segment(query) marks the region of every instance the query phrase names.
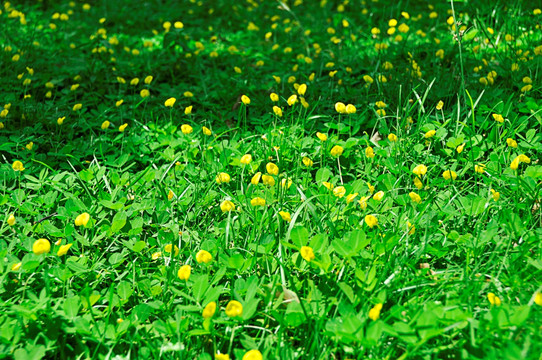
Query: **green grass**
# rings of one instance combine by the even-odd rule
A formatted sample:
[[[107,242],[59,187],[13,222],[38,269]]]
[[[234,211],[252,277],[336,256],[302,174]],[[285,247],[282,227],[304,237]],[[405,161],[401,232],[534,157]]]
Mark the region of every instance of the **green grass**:
[[[542,359],[542,221],[541,110],[542,16],[529,2],[353,1],[286,1],[214,2],[104,1],[92,3],[43,1],[2,2],[0,28],[0,210],[0,337],[0,358],[29,359],[226,359],[297,359]],[[351,104],[345,114],[337,103]]]

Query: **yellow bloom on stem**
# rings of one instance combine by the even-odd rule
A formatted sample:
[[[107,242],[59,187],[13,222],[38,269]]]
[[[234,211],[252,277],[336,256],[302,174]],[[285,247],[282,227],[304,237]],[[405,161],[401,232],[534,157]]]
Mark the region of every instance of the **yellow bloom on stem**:
[[[10,214],[8,218],[7,222],[9,226],[14,226],[15,222],[16,224],[16,219],[14,215],[15,214]]]
[[[199,263],[206,263],[206,264],[212,261],[213,259],[212,255],[209,252],[205,250],[200,250],[196,255],[196,261]]]
[[[378,224],[378,220],[375,216],[371,215],[366,215],[364,219],[365,223],[371,228],[372,228]]]
[[[500,193],[494,190],[495,189],[490,189],[492,196],[492,197],[495,202],[499,200],[500,198]]]
[[[184,111],[185,115],[190,115],[192,113],[193,107],[191,104],[190,106],[186,107]]]
[[[242,360],[263,360],[263,357],[260,351],[258,350],[251,350],[247,352],[246,352],[243,357]]]
[[[49,241],[47,239],[41,238],[37,240],[36,240],[33,245],[32,250],[35,255],[39,255],[50,252],[51,245]]]
[[[191,134],[193,132],[193,128],[189,125],[187,124],[183,124],[181,127],[181,131],[182,133],[188,135],[186,134]]]
[[[110,126],[110,122],[106,120],[102,123],[101,128],[101,129],[105,130],[106,129]]]
[[[306,157],[303,157],[302,161],[305,166],[309,167],[313,166],[313,162],[310,158]]]
[[[75,220],[75,225],[78,226],[86,226],[88,223],[90,219],[90,215],[89,214],[85,212],[77,216]]]
[[[343,114],[347,113],[346,112],[346,106],[345,104],[341,102],[337,102],[335,105],[335,109],[338,113]]]
[[[496,122],[503,123],[504,121],[504,119],[502,115],[498,114],[492,114],[492,116]]]
[[[300,253],[303,259],[304,259],[308,262],[309,262],[315,259],[315,255],[312,248],[307,246],[302,246],[300,250]]]
[[[440,100],[437,105],[436,108],[436,110],[442,110],[444,104],[442,100]]]
[[[376,321],[378,318],[379,320],[381,310],[383,306],[383,304],[379,303],[380,304],[376,304],[373,308],[371,308],[368,315],[371,320]]]
[[[367,207],[367,200],[371,197],[369,196],[364,196],[357,202],[359,203],[362,210],[365,210]]]
[[[367,183],[367,186],[370,193],[373,194],[375,190],[375,187],[369,183]]]
[[[336,145],[331,149],[330,154],[335,157],[338,157],[342,155],[344,150],[343,147],[339,146],[340,145]]]
[[[465,143],[461,144],[463,145],[459,145],[456,149],[457,153],[460,154],[464,149]]]
[[[13,264],[11,268],[12,271],[17,271],[21,268],[22,264],[22,262],[18,262],[18,263]]]
[[[328,138],[327,135],[319,132],[317,132],[316,135],[321,141],[327,141]]]
[[[57,253],[57,256],[62,256],[66,254],[73,244],[69,243],[71,244],[61,245]]]
[[[189,265],[182,265],[178,271],[178,274],[177,274],[180,280],[188,280],[191,274],[191,266]]]
[[[251,184],[256,185],[258,184],[262,176],[262,173],[261,172],[257,172],[252,178],[251,180]]]
[[[377,192],[377,193],[373,195],[373,199],[378,200],[376,201],[381,201],[383,199],[384,195],[385,195],[383,191],[381,191]]]
[[[322,185],[328,189],[328,190],[332,190],[334,186],[334,185],[329,182],[322,182]]]
[[[225,183],[229,183],[231,179],[229,174],[222,172],[216,176],[216,180],[217,184]]]
[[[485,165],[481,164],[476,164],[474,168],[476,173],[478,173],[483,174],[485,171]]]
[[[288,105],[291,106],[295,105],[296,104],[298,99],[296,94],[294,94],[290,96],[287,100]]]
[[[203,134],[207,136],[210,136],[212,133],[212,131],[208,128],[204,126],[203,125],[202,130]]]
[[[351,193],[353,194],[349,194],[346,198],[346,202],[348,203],[352,203],[354,200],[359,194],[360,193]]]
[[[62,125],[66,117],[64,116],[65,117],[60,117],[57,119],[57,123],[58,125]]]
[[[242,315],[243,311],[243,307],[241,303],[235,300],[231,300],[227,305],[225,311],[226,315],[233,318],[235,317],[239,317]]]
[[[346,190],[344,186],[339,186],[335,188],[334,187],[333,192],[334,196],[341,198],[346,194]]]
[[[375,156],[375,155],[374,151],[372,147],[368,146],[365,150],[365,153],[366,157],[370,158],[374,158]]]
[[[263,174],[261,177],[264,185],[269,186],[274,186],[276,182],[275,183],[275,179],[271,176],[266,174]]]
[[[249,97],[245,95],[242,95],[241,98],[242,103],[246,105],[250,104],[251,101]]]
[[[168,98],[165,102],[164,105],[167,107],[173,107],[176,101],[176,98],[170,97],[172,98]]]
[[[287,180],[286,178],[281,180],[281,184],[282,188],[284,188],[289,189],[291,186],[293,182],[292,179],[288,178]]]
[[[291,220],[291,214],[289,212],[283,211],[279,211],[279,214],[284,221],[290,222]]]
[[[77,111],[81,109],[82,108],[82,104],[78,103],[80,104],[76,104],[74,105],[72,110],[75,111]]]
[[[277,106],[273,106],[273,110],[274,114],[278,116],[278,117],[282,117],[283,113],[281,108]]]
[[[519,162],[524,163],[530,163],[530,158],[523,154],[520,154],[518,157]]]
[[[147,89],[143,89],[140,91],[140,95],[142,98],[146,98],[150,96],[150,91]]]
[[[217,306],[216,302],[213,301],[213,302],[208,303],[205,307],[202,313],[202,317],[206,319],[210,318],[215,314]]]
[[[253,207],[260,206],[265,206],[266,200],[260,197],[256,197],[250,200],[252,201],[250,202]]]
[[[278,175],[279,171],[279,169],[277,165],[271,162],[268,162],[266,166],[266,170],[269,174],[274,175]]]
[[[345,110],[347,114],[352,114],[356,113],[357,110],[355,106],[351,104],[347,104],[349,105],[346,105],[346,109]]]
[[[250,164],[252,161],[252,156],[250,154],[246,154],[242,156],[240,160],[240,163],[246,165]]]
[[[217,353],[216,355],[215,353],[215,360],[230,360],[230,358],[228,354],[221,354]]]
[[[145,76],[144,83],[148,85],[152,82],[153,78],[154,77],[150,75],[146,77]]]
[[[534,299],[534,302],[538,305],[542,306],[542,293],[538,292],[537,292]]]
[[[120,132],[124,132],[128,125],[127,123],[122,124],[124,125],[119,126],[119,130]]]
[[[388,135],[388,140],[391,142],[396,142],[398,141],[398,137],[394,134],[392,133]]]
[[[513,148],[517,148],[518,145],[516,141],[515,140],[511,138],[507,138],[507,140],[506,141],[508,146]]]
[[[271,93],[270,96],[271,101],[276,102],[280,101],[279,100],[279,98],[278,94],[275,93]]]
[[[501,304],[501,299],[493,293],[491,292],[487,294],[488,299],[491,305],[498,306],[502,305]]]
[[[451,170],[447,170],[443,172],[442,177],[447,180],[452,179],[452,180],[456,180],[457,176],[456,172]]]
[[[414,184],[418,189],[422,189],[423,185],[420,179],[421,178],[416,177],[414,180]]]
[[[177,245],[173,246],[173,244],[167,244],[166,246],[165,244],[164,251],[167,253],[171,253],[173,249],[174,253],[174,256],[177,256],[179,253],[179,249]]]
[[[418,176],[422,176],[426,174],[427,170],[427,167],[425,165],[421,164],[419,165],[418,165],[413,169],[413,173]]]
[[[419,204],[420,202],[421,204],[421,198],[418,194],[414,192],[410,192],[409,195],[412,201]]]
[[[303,84],[298,87],[297,91],[299,95],[304,96],[306,92],[307,88],[307,85],[305,84]]]
[[[15,160],[12,165],[12,169],[15,171],[21,171],[25,170],[25,169],[21,161]]]
[[[230,212],[236,209],[234,203],[229,200],[226,200],[221,203],[220,208],[222,212]]]
[[[436,132],[435,130],[430,130],[426,132],[424,136],[426,138],[430,138],[434,136],[435,136]]]

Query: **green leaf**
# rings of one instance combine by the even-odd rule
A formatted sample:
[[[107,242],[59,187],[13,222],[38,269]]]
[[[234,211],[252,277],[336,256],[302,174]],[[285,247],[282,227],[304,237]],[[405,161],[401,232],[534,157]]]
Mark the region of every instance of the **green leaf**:
[[[113,234],[119,232],[125,225],[127,220],[127,216],[125,212],[124,211],[120,211],[115,214],[111,227],[111,231]]]
[[[73,297],[68,297],[64,302],[63,307],[64,311],[68,317],[72,318],[72,319],[76,317],[80,308],[81,304],[81,302],[79,296],[71,296]]]
[[[292,229],[290,236],[294,244],[299,248],[308,244],[308,240],[309,234],[308,230],[304,227],[300,226],[297,226]]]

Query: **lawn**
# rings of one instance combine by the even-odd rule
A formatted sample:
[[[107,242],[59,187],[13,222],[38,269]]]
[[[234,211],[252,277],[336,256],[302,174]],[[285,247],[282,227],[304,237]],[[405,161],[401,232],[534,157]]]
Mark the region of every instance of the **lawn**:
[[[105,0],[97,2],[20,0],[0,4],[0,256],[0,359],[196,359],[200,360],[325,359],[542,359],[542,55],[542,5],[536,1],[266,0],[228,1]]]

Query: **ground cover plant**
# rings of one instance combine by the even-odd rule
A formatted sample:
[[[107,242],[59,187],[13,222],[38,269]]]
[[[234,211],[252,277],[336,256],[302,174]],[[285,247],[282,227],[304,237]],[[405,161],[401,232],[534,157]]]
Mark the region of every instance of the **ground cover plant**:
[[[542,14],[537,2],[324,0],[318,1],[111,1],[87,2],[45,1],[3,1],[0,16],[0,309],[0,358],[29,359],[436,359],[542,359],[542,313],[541,112]]]

